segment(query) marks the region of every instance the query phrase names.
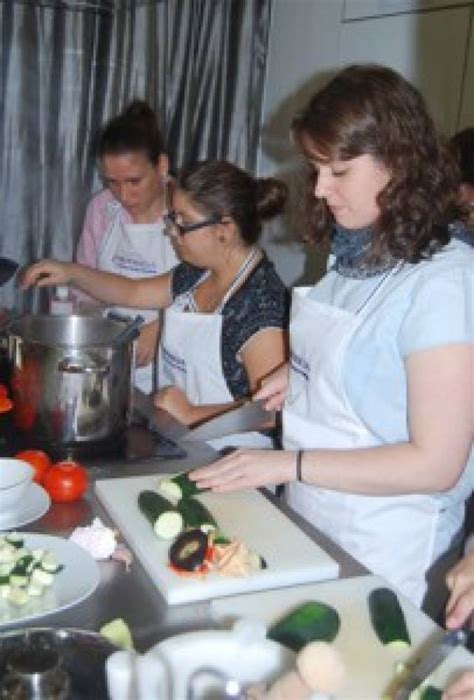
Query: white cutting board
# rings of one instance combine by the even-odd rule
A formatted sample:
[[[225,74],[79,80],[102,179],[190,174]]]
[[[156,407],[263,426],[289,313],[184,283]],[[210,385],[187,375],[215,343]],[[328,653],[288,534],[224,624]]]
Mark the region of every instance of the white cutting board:
[[[139,510],[137,501],[140,491],[156,489],[160,478],[156,476],[136,477],[98,480],[95,485],[97,494],[146,570],[169,604],[184,603],[251,591],[270,589],[300,583],[337,578],[339,571],[339,565],[263,496],[257,491],[222,494],[206,493],[198,497],[212,513],[224,534],[242,539],[248,547],[263,556],[269,567],[246,577],[226,577],[213,573],[202,579],[182,578],[167,567],[170,541],[158,540],[148,521]]]
[[[369,616],[367,602],[370,591],[380,586],[390,587],[382,577],[369,575],[353,578],[294,587],[289,589],[237,596],[211,602],[211,613],[216,623],[228,626],[239,617],[263,621],[268,626],[298,604],[311,600],[316,600],[332,605],[340,614],[341,628],[334,642],[344,661],[348,672],[346,685],[337,696],[337,700],[380,700],[395,677],[397,662],[405,662],[414,657],[429,640],[433,641],[442,634],[441,628],[402,595],[398,596],[405,615],[412,642],[411,648],[407,650],[390,649],[380,643],[373,630]],[[440,676],[433,674],[433,681],[446,682],[446,676],[466,665],[474,657],[464,649],[456,649],[450,656],[439,669]]]

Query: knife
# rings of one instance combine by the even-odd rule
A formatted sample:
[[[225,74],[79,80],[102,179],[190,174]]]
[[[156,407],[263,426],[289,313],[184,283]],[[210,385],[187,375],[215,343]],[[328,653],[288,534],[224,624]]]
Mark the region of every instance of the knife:
[[[149,429],[167,439],[174,441],[178,440],[189,431],[188,427],[181,423],[165,410],[155,407],[152,397],[134,386],[133,392],[132,405],[134,410],[141,416],[146,419]]]
[[[446,633],[421,656],[410,670],[408,676],[405,676],[397,686],[397,690],[393,696],[393,700],[408,700],[411,693],[421,685],[433,670],[437,668],[456,646],[465,644],[469,636],[469,632],[463,629],[458,629]]]
[[[235,408],[208,420],[195,428],[191,429],[187,434],[183,436],[183,441],[205,441],[227,436],[233,434],[257,430],[268,424],[274,414],[265,410],[261,401],[248,401]]]

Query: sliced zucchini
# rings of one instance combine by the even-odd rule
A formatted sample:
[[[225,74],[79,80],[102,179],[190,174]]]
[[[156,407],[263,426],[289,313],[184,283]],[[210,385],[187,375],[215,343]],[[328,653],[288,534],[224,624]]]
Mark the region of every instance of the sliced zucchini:
[[[34,558],[34,559],[38,561],[42,559],[45,555],[46,554],[46,550],[39,548],[31,550],[31,554]]]
[[[218,545],[227,545],[231,543],[231,539],[219,533],[215,536],[213,540],[213,544]]]
[[[8,545],[4,545],[0,550],[0,564],[6,564],[15,562],[16,559],[15,554],[15,550],[12,546]]]
[[[405,647],[410,645],[411,641],[403,611],[401,607],[396,593],[390,589],[386,588],[373,589],[369,595],[368,600],[369,613],[373,628],[382,645],[399,646]]]
[[[187,571],[194,571],[203,565],[208,545],[208,536],[199,528],[197,529],[187,530],[177,537],[171,546],[169,552],[169,559],[171,564],[179,569]]]
[[[164,539],[171,539],[175,537],[182,531],[184,523],[182,515],[175,506],[162,496],[154,491],[142,491],[138,497],[138,505],[140,510],[149,521],[158,537]]]
[[[422,691],[421,696],[421,700],[441,700],[443,693],[444,692],[439,689],[431,685],[427,685]]]
[[[196,483],[190,480],[186,471],[169,478],[160,481],[159,490],[165,496],[177,502],[184,498],[188,498],[203,492],[197,488]]]
[[[0,584],[0,598],[5,599],[7,599],[10,591],[10,585],[8,584]]]
[[[30,555],[25,555],[16,560],[14,570],[13,568],[12,574],[22,575],[24,576],[28,574],[31,564],[35,564],[34,558]]]
[[[121,618],[117,618],[101,626],[99,633],[112,643],[125,649],[132,650],[134,649],[133,641],[130,630],[126,622]]]
[[[290,612],[270,627],[267,633],[267,637],[284,645],[298,653],[309,642],[316,641],[332,642],[338,634],[340,627],[340,618],[338,612],[330,606],[324,603],[316,601],[310,601],[299,606]]]
[[[18,549],[13,549],[13,551],[15,559],[16,565],[27,557],[31,557],[31,554],[27,548],[22,547]]]
[[[10,576],[10,580],[9,581],[12,586],[20,587],[25,586],[27,585],[29,581],[29,577],[27,575],[17,574],[12,573]]]
[[[5,541],[14,547],[18,549],[22,548],[24,543],[24,540],[23,536],[16,532],[12,532],[5,536]]]
[[[40,566],[44,571],[55,574],[59,572],[63,567],[59,564],[55,555],[51,552],[47,552],[40,560]]]
[[[177,505],[178,510],[182,514],[185,528],[190,529],[194,529],[198,528],[203,529],[206,533],[212,530],[219,529],[216,521],[208,509],[201,502],[194,498],[190,497],[191,498],[182,499]]]
[[[49,586],[53,583],[54,575],[41,569],[42,568],[36,568],[33,572],[31,576],[30,582],[34,585],[36,585],[44,587]]]
[[[0,564],[0,578],[5,576],[9,577],[10,574],[13,570],[15,566],[14,562],[11,562],[7,564]]]
[[[38,597],[42,595],[44,590],[44,587],[39,585],[38,584],[31,581],[26,589],[26,590],[29,597]]]
[[[6,598],[9,602],[15,605],[20,606],[24,605],[29,599],[26,589],[17,587],[13,585],[9,589]]]

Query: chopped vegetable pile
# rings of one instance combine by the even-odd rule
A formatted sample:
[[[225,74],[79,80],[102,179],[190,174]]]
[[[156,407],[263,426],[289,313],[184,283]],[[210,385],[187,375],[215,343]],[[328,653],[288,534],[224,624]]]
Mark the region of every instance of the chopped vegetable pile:
[[[185,472],[159,482],[158,491],[142,491],[138,497],[138,507],[149,521],[156,535],[162,539],[173,540],[169,553],[169,565],[179,575],[201,576],[213,571],[225,576],[246,576],[267,566],[261,556],[249,550],[244,543],[236,539],[231,539],[222,534],[214,517],[205,505],[195,497],[200,492],[194,483],[190,480]]]
[[[55,575],[64,568],[57,560],[53,553],[43,549],[29,549],[24,546],[24,541],[21,535],[16,533],[12,533],[0,537],[0,597],[10,603],[17,606],[24,606],[31,598],[40,597],[52,585]]]

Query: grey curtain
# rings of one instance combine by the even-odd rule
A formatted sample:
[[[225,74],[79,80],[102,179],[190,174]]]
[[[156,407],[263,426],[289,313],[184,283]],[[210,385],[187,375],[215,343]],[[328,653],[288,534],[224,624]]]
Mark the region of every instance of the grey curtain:
[[[0,0],[0,255],[14,258],[23,265],[44,256],[72,259],[86,204],[92,192],[100,187],[93,157],[94,138],[101,125],[134,97],[145,97],[159,114],[174,167],[197,158],[225,158],[251,170],[255,167],[272,0]],[[0,305],[23,310],[36,305],[38,300],[17,290],[13,282],[0,289]]]

